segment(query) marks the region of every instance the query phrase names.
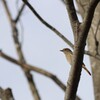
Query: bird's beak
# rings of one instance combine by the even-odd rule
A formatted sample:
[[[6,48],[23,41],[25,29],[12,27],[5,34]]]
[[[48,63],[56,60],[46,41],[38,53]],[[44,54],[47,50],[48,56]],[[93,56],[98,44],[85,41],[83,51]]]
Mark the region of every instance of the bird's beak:
[[[62,52],[63,52],[63,50],[59,50]]]

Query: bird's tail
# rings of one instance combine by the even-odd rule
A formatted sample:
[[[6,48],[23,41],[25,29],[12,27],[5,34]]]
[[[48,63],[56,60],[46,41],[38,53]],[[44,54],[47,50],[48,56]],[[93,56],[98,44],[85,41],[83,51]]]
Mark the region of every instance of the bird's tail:
[[[84,64],[82,66],[87,73],[91,76],[91,74],[89,70],[88,70]]]

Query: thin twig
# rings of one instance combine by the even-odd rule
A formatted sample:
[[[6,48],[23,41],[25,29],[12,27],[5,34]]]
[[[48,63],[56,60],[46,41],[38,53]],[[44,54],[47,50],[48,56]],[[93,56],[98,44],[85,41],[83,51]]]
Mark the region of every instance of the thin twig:
[[[43,19],[39,14],[40,13],[36,13],[38,12],[33,8],[35,7],[32,7],[30,3],[26,0],[23,0],[24,3],[28,6],[35,16],[39,19],[42,24],[43,24],[55,33],[66,43],[67,43],[73,50],[74,46],[64,35],[61,34],[63,33],[61,33],[55,28]],[[92,55],[94,54],[87,51],[85,51],[85,54],[96,58],[96,59],[100,60],[100,59],[99,55]]]
[[[45,77],[49,77],[53,82],[54,80],[54,84],[55,82],[64,92],[66,90],[66,86],[62,83],[64,82],[60,82],[62,81],[53,74],[43,69],[39,68],[38,67],[27,64],[24,64],[20,62],[17,60],[16,60],[13,58],[4,53],[0,50],[0,57],[4,58],[4,59],[9,61],[22,67],[23,68],[24,68],[30,71],[33,71],[45,76]],[[81,100],[80,97],[79,98],[77,95],[76,100]]]
[[[23,11],[25,7],[25,2],[21,7],[14,21],[15,21],[16,24],[19,20]]]
[[[71,25],[73,32],[74,37],[74,41],[77,41],[78,37],[78,33],[80,29],[79,30],[80,23],[78,19],[78,16],[77,16],[74,4],[73,0],[67,0],[69,1],[65,0],[65,2],[68,13]],[[71,7],[70,8],[70,6],[71,6]]]
[[[66,87],[56,76],[49,72],[40,68],[38,68],[38,67],[27,64],[21,63],[20,61],[16,60],[13,58],[9,56],[1,51],[0,52],[0,56],[5,59],[9,61],[22,67],[23,68],[27,69],[29,71],[34,71],[47,77],[51,78],[64,92],[66,88]]]
[[[85,51],[85,55],[86,54],[99,60],[100,60],[100,55],[92,53],[93,52]]]
[[[59,0],[65,5],[66,4],[64,0]]]
[[[22,0],[29,8],[38,19],[39,19],[42,24],[43,24],[55,33],[57,34],[55,35],[57,35],[62,39],[69,45],[73,48],[73,44],[63,35],[55,28],[43,19],[37,12],[34,8],[35,7],[32,7],[30,3],[26,0]]]
[[[13,34],[13,38],[17,52],[19,59],[20,62],[25,63],[26,62],[22,51],[21,48],[21,46],[19,42],[18,35],[18,30],[16,26],[16,24],[13,20],[9,9],[7,4],[5,0],[2,0],[4,6],[9,19],[11,26]],[[34,100],[40,100],[40,96],[37,89],[34,81],[32,77],[31,73],[24,68],[23,69],[23,70],[27,79],[32,93],[34,98],[36,99]]]

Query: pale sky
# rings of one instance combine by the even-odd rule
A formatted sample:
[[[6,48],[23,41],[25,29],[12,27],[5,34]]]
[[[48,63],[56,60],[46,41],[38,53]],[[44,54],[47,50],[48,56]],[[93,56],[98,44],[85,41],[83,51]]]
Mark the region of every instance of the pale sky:
[[[67,47],[71,48],[68,45],[53,32],[42,24],[33,14],[30,10],[26,7],[21,18],[21,22],[24,29],[23,32],[21,29],[19,35],[20,41],[24,41],[22,43],[23,48],[22,49],[24,53],[26,59],[28,63],[44,69],[51,72],[61,79],[60,80],[64,82],[64,84],[66,84],[68,77],[70,69],[70,65],[67,62],[64,55],[59,51],[62,49]],[[73,34],[69,23],[69,19],[67,13],[66,8],[60,0],[30,0],[31,3],[37,11],[45,20],[56,28],[72,42],[73,42]],[[25,79],[24,74],[20,68],[20,67],[3,59],[4,58],[0,58],[0,86],[4,88],[8,88],[9,86],[13,91],[13,95],[14,93],[15,100],[33,100],[31,93],[28,86],[26,78]],[[7,54],[15,58],[16,59],[18,58],[16,53],[15,48],[12,37],[12,32],[4,9],[1,0],[0,5],[1,9],[0,10],[0,49]],[[64,92],[50,79],[39,74],[32,72],[33,75],[42,100],[64,100]],[[82,100],[94,100],[93,92],[93,88],[92,77],[90,77],[83,69],[82,72],[81,79],[80,81],[77,93]],[[14,19],[16,15],[17,14],[16,5],[16,0],[11,1],[10,3],[9,0],[6,1],[9,3],[9,7],[12,13]],[[86,56],[85,55],[84,62],[89,70],[91,71],[88,56]],[[18,5],[19,8],[22,3],[21,0],[19,0]],[[18,26],[20,30],[20,25],[18,22]]]

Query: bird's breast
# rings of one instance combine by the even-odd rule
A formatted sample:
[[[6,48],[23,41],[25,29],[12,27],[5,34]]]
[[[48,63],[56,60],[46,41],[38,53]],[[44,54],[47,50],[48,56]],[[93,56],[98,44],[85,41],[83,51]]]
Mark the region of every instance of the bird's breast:
[[[67,56],[66,54],[66,58],[69,64],[71,65],[72,61],[72,55],[68,54]]]

